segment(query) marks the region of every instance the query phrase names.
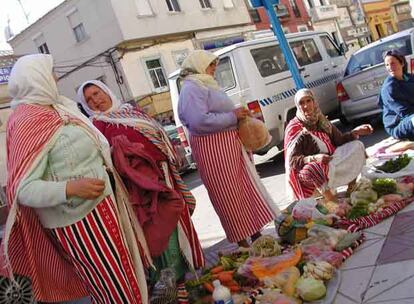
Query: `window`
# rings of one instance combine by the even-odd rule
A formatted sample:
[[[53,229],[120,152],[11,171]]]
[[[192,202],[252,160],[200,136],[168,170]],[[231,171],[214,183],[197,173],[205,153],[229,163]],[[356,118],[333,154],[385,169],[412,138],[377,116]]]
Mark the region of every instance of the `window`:
[[[298,25],[297,28],[299,32],[303,32],[308,31],[308,27],[305,25]]]
[[[150,60],[146,60],[146,66],[152,82],[155,89],[162,89],[166,87],[167,87],[167,83],[165,75],[160,59],[152,59]]]
[[[290,43],[290,46],[300,66],[303,66],[321,61],[322,57],[318,50],[316,45],[313,39],[308,39],[306,40],[296,41]]]
[[[294,13],[295,17],[301,17],[301,15],[299,9],[297,5],[296,0],[289,0],[291,6]]]
[[[86,39],[87,37],[85,29],[80,17],[79,10],[75,9],[67,15],[68,20],[73,31],[77,42],[80,42]]]
[[[167,6],[168,6],[168,10],[171,12],[180,12],[181,10],[179,5],[178,0],[166,0]]]
[[[307,0],[307,2],[309,6],[309,8],[313,8],[314,7],[313,2],[313,0]]]
[[[39,52],[45,54],[50,54],[50,52],[46,42],[43,34],[40,34],[33,39],[36,46]]]
[[[341,56],[341,54],[339,50],[334,43],[330,40],[328,36],[322,36],[320,37],[324,45],[327,52],[330,57],[336,57]]]
[[[212,8],[210,0],[199,0],[201,7],[201,8],[205,9]]]
[[[215,78],[219,84],[222,89],[226,90],[235,87],[236,84],[235,81],[234,73],[231,65],[231,61],[229,57],[223,57],[225,58],[221,58],[215,72]]]
[[[400,38],[385,42],[374,47],[369,48],[364,51],[351,56],[351,57],[345,71],[345,76],[350,75],[363,70],[372,66],[383,63],[383,55],[388,51],[394,49],[398,50],[402,54],[406,56],[412,53],[412,49],[410,36],[399,37]]]
[[[261,21],[261,19],[257,9],[251,9],[250,8],[249,13],[253,22],[256,23],[260,23]]]
[[[148,0],[135,0],[136,5],[139,17],[140,16],[150,16],[154,15],[154,13],[150,4]]]
[[[280,73],[288,70],[287,64],[284,56],[278,44],[273,46],[265,47],[251,50],[251,53],[257,67],[262,77],[266,77]]]

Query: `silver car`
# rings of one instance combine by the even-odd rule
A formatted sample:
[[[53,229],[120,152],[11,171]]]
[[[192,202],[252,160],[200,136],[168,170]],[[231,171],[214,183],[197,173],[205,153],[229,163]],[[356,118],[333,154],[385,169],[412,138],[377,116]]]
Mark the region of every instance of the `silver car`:
[[[408,63],[408,71],[411,72],[414,67],[413,50],[413,41],[414,28],[412,28],[389,36],[368,45],[355,52],[350,58],[346,66],[342,80],[337,85],[337,97],[340,104],[341,112],[341,121],[346,124],[354,120],[379,114],[381,110],[378,105],[378,97],[383,81],[388,75],[383,62],[383,54],[392,49],[398,50],[401,54],[405,55]]]

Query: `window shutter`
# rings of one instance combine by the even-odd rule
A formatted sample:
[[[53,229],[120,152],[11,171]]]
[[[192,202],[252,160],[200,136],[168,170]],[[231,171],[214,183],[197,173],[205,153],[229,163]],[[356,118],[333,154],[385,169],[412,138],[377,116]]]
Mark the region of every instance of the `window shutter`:
[[[139,17],[140,16],[149,16],[154,15],[154,13],[150,4],[148,0],[135,0],[136,5]]]
[[[234,4],[232,0],[223,0],[223,2],[224,8],[228,9],[230,8],[234,8]]]

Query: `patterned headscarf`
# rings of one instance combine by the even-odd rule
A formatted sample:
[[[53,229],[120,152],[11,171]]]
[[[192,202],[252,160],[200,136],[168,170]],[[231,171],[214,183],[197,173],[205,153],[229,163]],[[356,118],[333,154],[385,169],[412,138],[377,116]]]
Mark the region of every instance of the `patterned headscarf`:
[[[304,88],[297,91],[294,98],[295,104],[297,108],[296,116],[308,130],[322,130],[328,134],[332,134],[332,126],[329,120],[324,116],[320,110],[319,106],[311,90],[306,88]],[[300,100],[305,97],[309,97],[313,100],[314,104],[314,111],[310,117],[306,117],[302,111],[300,107]]]
[[[199,85],[217,90],[221,90],[217,82],[212,75],[206,74],[206,70],[210,64],[216,60],[218,60],[218,56],[210,52],[202,50],[195,50],[185,59],[181,67],[180,76],[187,80],[191,80],[199,84]]]

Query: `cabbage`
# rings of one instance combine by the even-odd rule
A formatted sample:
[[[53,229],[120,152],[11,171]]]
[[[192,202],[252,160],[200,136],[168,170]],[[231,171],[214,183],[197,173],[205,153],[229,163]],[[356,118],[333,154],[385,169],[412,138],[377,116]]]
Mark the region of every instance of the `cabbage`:
[[[250,248],[250,256],[255,257],[268,257],[277,256],[281,254],[281,247],[275,238],[270,235],[263,235],[253,242]]]
[[[318,300],[322,298],[326,295],[326,288],[323,282],[324,281],[313,279],[315,278],[305,278],[301,277],[297,282],[296,289],[297,294],[305,301],[309,302]]]

